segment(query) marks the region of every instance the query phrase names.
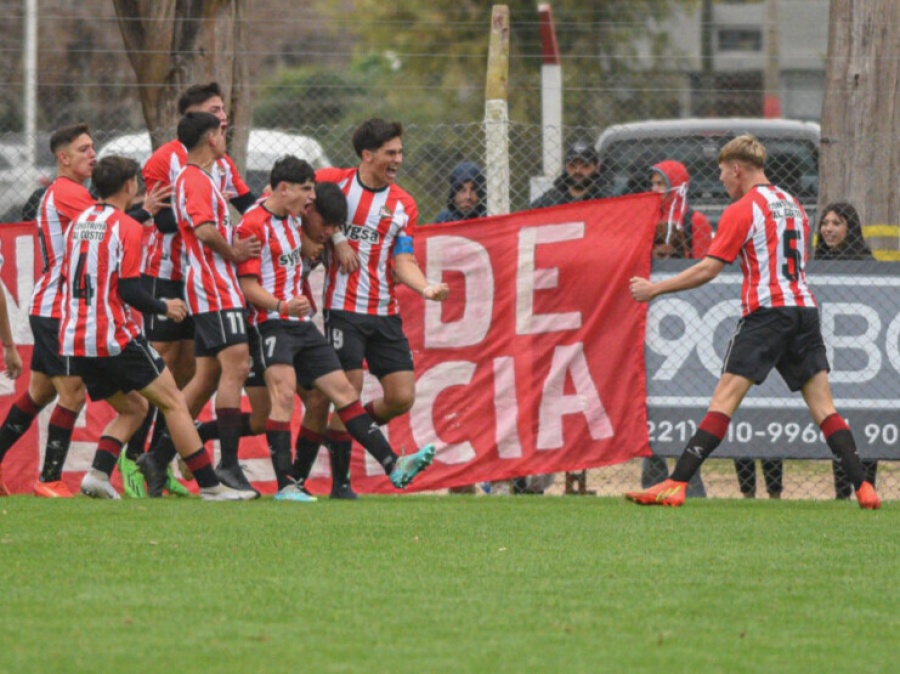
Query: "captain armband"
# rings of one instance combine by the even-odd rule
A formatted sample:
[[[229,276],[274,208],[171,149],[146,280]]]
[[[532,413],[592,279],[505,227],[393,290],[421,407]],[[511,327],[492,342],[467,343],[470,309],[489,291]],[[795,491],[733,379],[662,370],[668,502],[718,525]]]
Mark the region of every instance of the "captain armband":
[[[394,255],[405,254],[414,254],[413,239],[409,236],[397,236],[394,252]]]

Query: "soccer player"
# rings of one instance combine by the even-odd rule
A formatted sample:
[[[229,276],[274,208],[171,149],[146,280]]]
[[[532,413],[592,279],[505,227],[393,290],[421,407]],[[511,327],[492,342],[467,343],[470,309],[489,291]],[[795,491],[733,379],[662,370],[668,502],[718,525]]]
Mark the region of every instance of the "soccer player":
[[[630,293],[638,302],[647,302],[660,295],[691,289],[709,282],[739,256],[744,277],[742,292],[742,318],[727,351],[720,380],[714,392],[707,413],[676,464],[670,479],[643,491],[627,493],[626,497],[637,504],[682,506],[688,480],[725,437],[730,420],[752,385],[762,383],[774,366],[792,391],[801,391],[814,421],[821,429],[828,445],[853,483],[861,509],[878,509],[881,502],[872,484],[867,482],[850,428],[834,407],[828,379],[829,369],[816,302],[805,276],[809,229],[808,218],[796,198],[768,181],[764,171],[765,147],[751,135],[742,135],[727,143],[719,153],[720,180],[734,201],[722,215],[716,236],[703,260],[671,278],[654,283],[636,276],[630,280]]]
[[[42,196],[37,218],[38,238],[43,260],[42,274],[36,283],[29,307],[29,321],[34,340],[29,387],[12,405],[0,429],[0,460],[28,429],[38,413],[58,396],[58,402],[50,418],[43,465],[39,480],[34,486],[35,497],[68,498],[74,496],[60,477],[68,452],[75,423],[85,401],[84,387],[81,378],[72,373],[70,359],[59,354],[59,325],[61,306],[59,283],[65,231],[71,221],[95,201],[83,184],[90,177],[97,158],[87,124],[76,124],[60,128],[51,135],[50,147],[57,160],[57,177]]]
[[[242,288],[250,307],[249,324],[257,334],[254,358],[262,362],[271,402],[271,414],[266,431],[279,490],[275,498],[281,500],[304,501],[314,500],[292,477],[290,421],[299,384],[303,389],[317,389],[334,403],[338,416],[352,437],[362,444],[380,463],[396,487],[404,488],[432,462],[435,446],[428,445],[414,454],[400,458],[393,451],[386,438],[359,402],[358,393],[346,376],[334,350],[312,322],[311,302],[304,294],[309,265],[300,263],[301,251],[305,246],[313,256],[320,252],[322,244],[303,237],[300,216],[321,198],[319,209],[331,221],[319,239],[324,241],[346,220],[347,208],[343,192],[331,182],[316,187],[313,168],[306,162],[290,155],[276,162],[270,176],[271,196],[246,213],[237,234],[257,238],[262,244],[261,254],[238,265]]]
[[[175,182],[174,207],[186,259],[185,293],[194,320],[196,373],[183,390],[191,415],[195,418],[215,391],[216,409],[221,449],[221,462],[216,471],[220,481],[233,488],[259,495],[249,483],[237,461],[242,421],[240,407],[241,389],[248,375],[250,359],[244,313],[244,302],[234,264],[259,254],[260,244],[256,238],[233,238],[228,202],[210,172],[214,163],[225,155],[225,135],[219,119],[211,113],[195,112],[184,115],[178,125],[178,139],[188,150],[187,163]],[[166,466],[173,457],[169,452],[155,450],[140,457],[137,463],[148,482],[148,495],[158,496],[165,481]]]
[[[317,170],[317,182],[336,182],[347,197],[349,217],[337,247],[349,245],[359,258],[358,268],[347,274],[336,263],[327,266],[324,297],[326,333],[357,393],[361,393],[363,382],[363,359],[367,362],[369,371],[380,380],[385,395],[364,406],[370,417],[380,426],[411,409],[415,396],[415,382],[411,352],[402,328],[395,288],[398,281],[429,300],[442,301],[450,294],[445,283],[430,283],[420,269],[413,254],[413,235],[418,216],[416,204],[410,195],[395,183],[403,158],[402,127],[401,123],[372,118],[360,125],[353,135],[353,147],[361,163],[355,168],[329,168]],[[326,445],[333,457],[334,475],[333,497],[355,498],[350,485],[349,469],[352,438],[338,415],[333,415],[326,439]]]
[[[147,410],[146,397],[165,415],[180,452],[191,469],[206,500],[243,500],[243,494],[220,484],[203,449],[184,400],[165,364],[142,335],[128,305],[165,315],[176,323],[187,316],[187,308],[181,299],[155,300],[142,288],[140,277],[142,231],[140,224],[124,213],[137,192],[138,163],[128,158],[112,156],[98,162],[93,174],[93,182],[101,202],[90,206],[68,227],[60,274],[61,307],[60,340],[62,355],[72,358],[73,368],[82,378],[93,400],[105,400],[118,412],[102,433],[91,469],[86,473],[81,485],[82,494],[96,498],[119,499],[109,479],[123,445],[142,422]]]
[[[172,208],[166,207],[156,214],[142,278],[149,291],[156,298],[184,298],[183,245]],[[172,372],[180,388],[184,387],[195,373],[194,342],[194,324],[191,316],[179,323],[168,320],[164,315],[144,315],[144,324],[147,337],[163,358]],[[187,164],[187,148],[176,138],[158,148],[144,166],[143,175],[148,191],[172,188],[180,171]],[[210,172],[219,190],[237,210],[244,213],[256,200],[227,153],[212,163]],[[227,129],[228,120],[221,90],[217,83],[190,85],[178,99],[178,111],[180,115],[190,112],[206,112],[217,116],[223,129]],[[134,462],[143,453],[147,435],[154,416],[151,410],[140,432],[134,436],[120,459],[119,465],[126,483],[126,493],[138,497],[143,496],[143,480]],[[177,491],[180,485],[170,474],[166,486]],[[158,422],[154,430],[154,440],[158,439],[164,425]]]

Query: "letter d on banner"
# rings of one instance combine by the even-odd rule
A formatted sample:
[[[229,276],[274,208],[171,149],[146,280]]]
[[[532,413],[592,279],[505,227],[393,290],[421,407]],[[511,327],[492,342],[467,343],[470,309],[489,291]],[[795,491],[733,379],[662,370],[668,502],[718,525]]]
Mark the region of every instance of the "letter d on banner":
[[[442,322],[441,303],[425,301],[424,342],[426,348],[456,348],[470,346],[481,343],[486,337],[490,328],[494,297],[494,277],[490,256],[482,245],[471,239],[453,236],[435,236],[426,241],[426,278],[434,280],[440,280],[444,271],[460,271],[464,277],[464,288],[452,288],[452,295],[461,294],[464,298],[464,313],[457,321]]]

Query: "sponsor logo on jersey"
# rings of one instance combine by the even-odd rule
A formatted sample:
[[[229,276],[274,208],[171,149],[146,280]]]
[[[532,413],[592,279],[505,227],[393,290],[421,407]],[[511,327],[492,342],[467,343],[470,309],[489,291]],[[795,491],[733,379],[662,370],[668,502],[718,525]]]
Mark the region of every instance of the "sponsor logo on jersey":
[[[348,225],[346,233],[347,238],[357,241],[364,242],[374,245],[379,243],[381,236],[377,230],[371,229],[361,225]]]

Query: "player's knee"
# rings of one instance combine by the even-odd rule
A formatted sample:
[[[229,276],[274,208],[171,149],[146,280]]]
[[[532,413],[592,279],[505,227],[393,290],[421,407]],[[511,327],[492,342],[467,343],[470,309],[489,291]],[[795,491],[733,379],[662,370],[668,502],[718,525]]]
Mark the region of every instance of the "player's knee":
[[[414,390],[395,392],[389,396],[385,395],[384,402],[386,407],[389,412],[391,417],[404,414],[411,409],[415,401],[415,394]]]

